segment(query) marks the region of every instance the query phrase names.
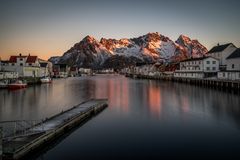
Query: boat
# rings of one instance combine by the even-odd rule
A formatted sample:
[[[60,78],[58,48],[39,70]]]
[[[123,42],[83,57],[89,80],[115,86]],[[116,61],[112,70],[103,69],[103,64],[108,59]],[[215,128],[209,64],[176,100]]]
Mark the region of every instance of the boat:
[[[8,88],[8,81],[7,80],[4,80],[0,81],[0,89]]]
[[[40,79],[41,83],[51,83],[52,81],[50,77],[44,77]]]
[[[26,88],[27,87],[27,83],[24,83],[24,82],[20,80],[16,80],[15,82],[8,84],[8,89],[13,89],[11,90]]]

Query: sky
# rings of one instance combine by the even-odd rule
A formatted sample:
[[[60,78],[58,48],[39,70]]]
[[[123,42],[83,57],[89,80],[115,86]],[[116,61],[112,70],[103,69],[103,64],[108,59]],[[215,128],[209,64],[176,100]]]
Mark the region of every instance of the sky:
[[[25,54],[37,55],[43,59],[47,59],[52,56],[57,56],[61,55],[76,43],[80,41],[87,35],[91,35],[99,40],[101,37],[118,39],[123,38],[131,38],[140,36],[150,32],[158,32],[170,38],[175,41],[181,34],[186,35],[193,39],[197,39],[209,49],[218,43],[221,44],[231,42],[240,48],[240,12],[239,8],[240,4],[239,0],[179,0],[85,0],[87,1],[79,0],[0,0],[0,55],[1,59],[8,59],[10,55]]]

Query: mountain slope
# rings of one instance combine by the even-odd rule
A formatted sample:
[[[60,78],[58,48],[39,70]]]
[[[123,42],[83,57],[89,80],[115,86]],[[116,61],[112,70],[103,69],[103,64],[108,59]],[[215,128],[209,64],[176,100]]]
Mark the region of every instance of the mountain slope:
[[[62,63],[66,63],[70,65],[75,65],[81,67],[87,67],[96,68],[109,67],[118,68],[137,63],[138,62],[150,62],[163,61],[161,62],[177,61],[192,57],[200,57],[207,53],[207,49],[201,44],[196,40],[191,40],[189,37],[182,35],[175,42],[167,37],[160,34],[156,32],[157,33],[149,33],[145,35],[135,38],[129,39],[122,39],[118,40],[114,39],[107,39],[103,38],[99,41],[91,36],[86,36],[81,42],[77,43],[66,52],[58,60],[54,59],[55,62]]]

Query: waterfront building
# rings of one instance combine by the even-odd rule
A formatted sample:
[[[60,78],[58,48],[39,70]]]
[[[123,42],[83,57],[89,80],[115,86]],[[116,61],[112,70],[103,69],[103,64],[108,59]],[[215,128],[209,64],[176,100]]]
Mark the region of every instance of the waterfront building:
[[[70,67],[70,70],[69,75],[72,76],[78,76],[78,67]]]
[[[221,79],[236,80],[240,80],[240,48],[239,48],[234,51],[226,58],[226,62],[227,66],[225,71],[222,71],[218,72],[218,78]]]
[[[20,54],[17,56],[10,56],[9,60],[5,62],[2,66],[2,70],[4,71],[17,72],[20,78],[21,77],[40,77],[44,76],[43,71],[41,70],[45,70],[45,68],[41,66],[38,56],[31,56],[30,54],[27,56]]]
[[[69,68],[67,64],[61,63],[57,63],[59,64],[54,64],[53,67],[53,76],[59,78],[64,78],[68,77],[69,72]]]
[[[145,75],[153,75],[154,73],[155,71],[156,73],[157,68],[155,67],[153,63],[137,63],[135,67],[133,69],[134,74]]]
[[[175,71],[174,73],[174,77],[187,78],[204,78],[217,76],[217,72],[219,71],[219,60],[215,58],[211,57],[202,57],[198,58],[193,58],[185,60],[180,62],[180,69]]]
[[[41,74],[40,72],[41,77],[51,77],[53,75],[52,70],[52,63],[48,61],[41,59],[39,59],[40,69],[41,67]]]
[[[0,69],[0,80],[5,79],[15,79],[19,77],[17,72],[5,71],[1,71]]]
[[[219,59],[219,69],[222,71],[226,70],[227,64],[226,58],[227,60],[227,58],[231,53],[237,49],[237,48],[234,44],[230,43],[226,44],[214,46],[208,53],[207,52],[208,56],[209,56]]]

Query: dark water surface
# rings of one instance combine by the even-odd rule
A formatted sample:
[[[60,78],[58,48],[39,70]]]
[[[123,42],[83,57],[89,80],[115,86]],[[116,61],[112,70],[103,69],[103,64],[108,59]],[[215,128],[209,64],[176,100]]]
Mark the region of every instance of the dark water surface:
[[[25,119],[29,120],[42,119],[53,115],[73,106],[90,98],[109,98],[109,107],[64,138],[48,149],[44,150],[32,159],[44,159],[48,160],[55,159],[128,159],[133,159],[146,158],[144,159],[167,157],[177,157],[181,156],[194,158],[214,156],[219,157],[225,156],[226,157],[239,156],[240,152],[240,96],[220,91],[183,84],[168,82],[163,82],[152,80],[139,80],[129,79],[122,76],[106,75],[100,75],[92,77],[85,77],[62,79],[55,80],[52,85],[47,84],[36,86],[32,86],[24,90],[12,91],[4,90],[0,90],[0,120],[6,120]]]

